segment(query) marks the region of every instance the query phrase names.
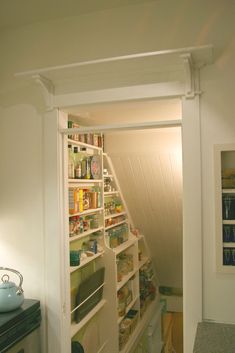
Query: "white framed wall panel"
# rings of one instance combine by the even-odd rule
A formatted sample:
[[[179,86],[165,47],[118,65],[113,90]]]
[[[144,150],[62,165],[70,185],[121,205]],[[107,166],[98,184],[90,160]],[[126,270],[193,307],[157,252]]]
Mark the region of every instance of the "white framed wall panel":
[[[229,220],[226,222],[223,218],[223,211],[222,206],[223,198],[223,194],[227,194],[230,195],[235,193],[235,189],[223,189],[222,184],[222,180],[223,160],[222,154],[227,152],[231,152],[235,155],[235,144],[218,144],[214,146],[214,200],[215,228],[215,240],[216,262],[216,271],[220,273],[226,273],[235,274],[235,266],[229,265],[224,265],[223,253],[223,249],[226,245],[226,243],[223,243],[223,224],[227,223],[232,225],[235,224],[234,220]],[[228,242],[227,246],[232,246],[232,249],[235,248],[235,244],[229,243]],[[230,168],[234,165],[234,161],[232,160],[229,166]]]

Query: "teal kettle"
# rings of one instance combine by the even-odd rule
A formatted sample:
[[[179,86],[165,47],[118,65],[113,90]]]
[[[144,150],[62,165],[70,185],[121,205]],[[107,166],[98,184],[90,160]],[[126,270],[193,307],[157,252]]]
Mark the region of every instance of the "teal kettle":
[[[9,281],[10,278],[8,274],[3,274],[1,278],[2,283],[0,285],[0,313],[8,312],[14,310],[18,308],[23,304],[24,300],[24,296],[22,286],[23,280],[23,276],[16,270],[8,268],[2,267],[0,267],[0,270],[9,271],[15,273],[19,278],[19,283],[18,287],[14,282]]]

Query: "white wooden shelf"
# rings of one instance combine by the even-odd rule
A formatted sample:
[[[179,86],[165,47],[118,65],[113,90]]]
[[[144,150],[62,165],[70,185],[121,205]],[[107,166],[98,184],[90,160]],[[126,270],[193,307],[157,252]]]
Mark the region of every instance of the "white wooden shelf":
[[[97,151],[102,151],[102,147],[99,147],[89,144],[78,141],[73,140],[71,139],[66,140],[68,141],[68,145],[74,145],[84,147],[88,149],[99,150]]]
[[[104,181],[101,179],[68,179],[69,186],[73,186],[72,184],[76,185],[76,187],[78,183],[80,185],[92,184],[101,183]]]
[[[69,214],[69,217],[78,216],[86,215],[91,214],[102,211],[103,210],[102,206],[101,208],[89,209],[82,212],[75,213],[73,214]]]
[[[101,310],[106,303],[106,301],[107,300],[103,299],[84,317],[86,318],[82,319],[79,323],[72,323],[71,326],[71,338],[90,320],[93,316]]]
[[[135,296],[135,297],[127,307],[125,311],[125,315],[122,316],[118,318],[118,324],[122,323],[121,322],[125,317],[128,312],[133,306],[139,298],[139,296]]]
[[[233,265],[224,265],[226,268],[226,273],[229,273],[234,274],[235,268],[235,266]]]
[[[222,193],[225,194],[234,194],[235,192],[235,188],[230,188],[232,189],[222,189]]]
[[[61,86],[61,82],[71,82],[74,89],[78,85],[81,93],[87,89],[81,83],[79,79],[81,76],[87,78],[90,72],[93,74],[97,81],[102,79],[104,70],[100,70],[105,64],[106,72],[110,74],[108,77],[112,79],[118,68],[121,77],[127,77],[130,69],[130,62],[133,61],[137,68],[138,72],[146,72],[146,67],[148,67],[148,72],[152,72],[156,66],[161,74],[163,84],[169,80],[169,73],[173,71],[180,75],[180,79],[185,83],[185,61],[190,54],[194,67],[199,68],[213,62],[213,45],[196,46],[170,49],[156,51],[132,53],[119,56],[105,57],[70,63],[64,65],[58,65],[23,71],[15,73],[15,77],[32,78],[37,81],[41,77],[53,85],[56,89]],[[53,107],[70,107],[78,105],[81,100],[79,93],[79,89],[71,90],[70,84],[70,89],[65,87],[64,98],[59,95],[55,95],[55,101]],[[82,96],[83,104],[87,104],[92,103],[91,98]],[[73,134],[75,129],[64,129],[68,135]],[[100,92],[97,102],[103,102],[103,96]],[[81,132],[92,131],[88,128],[80,127]],[[130,91],[128,86],[122,96],[126,97],[127,91]],[[101,127],[100,131],[105,131]],[[120,92],[118,96],[120,100]]]
[[[116,213],[105,216],[105,220],[108,219],[123,215],[127,214],[125,213],[127,212],[119,212],[121,213]]]
[[[74,241],[82,238],[94,233],[99,231],[104,229],[102,228],[104,227],[98,227],[100,228],[89,229],[89,230],[79,234],[71,237],[69,238],[69,242],[73,242]]]
[[[138,268],[135,269],[123,277],[122,281],[118,282],[117,283],[117,291],[121,289],[135,274],[138,270]]]
[[[119,254],[131,246],[136,242],[136,238],[132,237],[134,238],[130,237],[129,239],[117,247],[112,249],[117,256]]]
[[[126,223],[128,223],[128,220],[124,220],[115,224],[113,224],[109,226],[105,227],[105,230],[108,230],[120,225]]]
[[[226,247],[235,248],[235,242],[224,242],[223,245],[223,247]]]
[[[233,220],[224,220],[221,222],[225,225],[235,225],[235,219]]]
[[[77,235],[75,235],[71,237],[69,237],[69,242],[71,243],[76,240],[81,239],[91,234],[98,232],[103,229],[104,229],[104,227],[100,227],[98,228],[90,229],[85,232],[81,233]]]
[[[144,258],[140,261],[139,262],[139,269],[146,264],[149,259],[148,257],[142,257]]]
[[[91,256],[88,256],[85,260],[81,261],[80,265],[78,266],[70,266],[70,273],[72,273],[76,271],[89,263],[96,259],[104,254],[104,250],[103,252],[98,253]]]
[[[119,191],[118,191],[114,190],[116,191],[104,192],[104,196],[106,197],[119,194]]]

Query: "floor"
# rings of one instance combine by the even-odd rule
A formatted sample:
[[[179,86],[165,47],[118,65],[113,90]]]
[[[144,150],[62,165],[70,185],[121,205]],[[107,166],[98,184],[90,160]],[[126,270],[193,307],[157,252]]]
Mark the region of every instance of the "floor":
[[[163,325],[163,332],[164,348],[163,353],[183,353],[183,314],[179,312],[168,312],[163,315],[162,327]]]

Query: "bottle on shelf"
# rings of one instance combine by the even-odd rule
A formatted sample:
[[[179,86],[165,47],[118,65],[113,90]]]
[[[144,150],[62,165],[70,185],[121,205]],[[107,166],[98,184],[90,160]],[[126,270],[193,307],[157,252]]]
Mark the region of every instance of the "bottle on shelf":
[[[80,154],[78,152],[78,147],[74,147],[74,173],[75,179],[81,179],[81,165]]]
[[[74,159],[72,147],[71,145],[68,145],[68,178],[70,179],[74,179]]]
[[[86,158],[86,174],[85,178],[87,179],[91,179],[91,158],[92,157],[88,156]]]
[[[81,152],[82,151],[80,155],[81,155],[81,179],[86,179],[87,171],[86,172],[87,165],[86,160],[86,156],[84,152],[86,151],[86,148],[81,148]]]
[[[97,206],[99,209],[102,205],[102,199],[101,192],[98,188],[97,191]]]

